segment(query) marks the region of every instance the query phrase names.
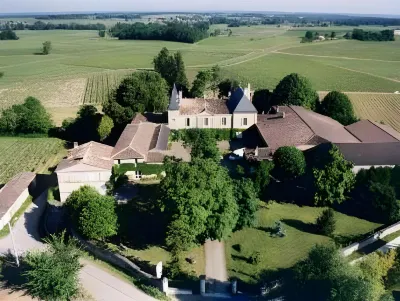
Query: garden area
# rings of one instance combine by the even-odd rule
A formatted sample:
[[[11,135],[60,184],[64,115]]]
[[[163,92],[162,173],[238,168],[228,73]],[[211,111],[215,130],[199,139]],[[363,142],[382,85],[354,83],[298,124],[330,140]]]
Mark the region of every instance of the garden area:
[[[331,238],[317,233],[315,221],[325,208],[310,207],[306,206],[300,207],[296,205],[271,202],[267,203],[261,203],[257,216],[257,222],[255,227],[242,230],[234,233],[226,242],[226,256],[228,273],[230,277],[236,277],[244,282],[255,285],[266,271],[276,271],[289,268],[306,257],[315,244],[327,244],[331,242],[356,242],[358,237],[367,235],[382,225],[336,212],[336,230]],[[281,221],[285,237],[274,236],[274,225],[275,221]],[[250,259],[259,253],[259,262],[252,264]]]

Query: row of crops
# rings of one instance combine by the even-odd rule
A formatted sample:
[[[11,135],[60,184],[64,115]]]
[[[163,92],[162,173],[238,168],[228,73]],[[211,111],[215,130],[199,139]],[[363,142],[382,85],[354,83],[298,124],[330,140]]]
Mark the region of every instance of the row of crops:
[[[55,138],[22,138],[0,137],[0,184],[4,184],[17,174],[24,171],[42,172],[43,167],[47,166],[48,162],[64,149],[64,145],[63,141]]]
[[[93,75],[88,78],[84,97],[83,104],[101,104],[105,102],[111,94],[114,89],[118,86],[122,79],[132,72],[130,71],[111,71],[109,72],[97,73]]]
[[[388,125],[392,127],[396,130],[400,132],[400,95],[395,94],[363,93],[350,93],[349,96],[354,107],[355,112],[358,117],[362,119],[369,119],[377,122],[381,122]]]

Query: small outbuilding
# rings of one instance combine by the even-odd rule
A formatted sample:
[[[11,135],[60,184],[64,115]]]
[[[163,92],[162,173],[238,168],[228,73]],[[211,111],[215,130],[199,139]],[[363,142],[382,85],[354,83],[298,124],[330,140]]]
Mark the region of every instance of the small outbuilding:
[[[24,172],[17,175],[6,184],[0,191],[0,230],[10,222],[13,216],[20,208],[30,195],[29,192],[33,190],[35,186],[36,182],[36,174],[31,172]]]

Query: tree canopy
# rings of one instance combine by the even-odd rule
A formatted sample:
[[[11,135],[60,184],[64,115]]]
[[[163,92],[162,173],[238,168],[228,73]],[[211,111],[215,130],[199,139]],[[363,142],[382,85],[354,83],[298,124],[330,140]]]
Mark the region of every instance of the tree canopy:
[[[230,92],[232,92],[238,88],[240,87],[240,82],[238,81],[239,80],[226,78],[226,79],[223,80],[219,82],[218,87],[219,92],[218,95],[219,98],[228,97]]]
[[[52,45],[51,41],[45,41],[43,44],[43,46],[42,51],[43,55],[47,55],[50,54],[50,53],[52,49]]]
[[[260,114],[267,114],[269,111],[271,107],[271,99],[272,93],[267,89],[263,89],[259,90],[255,90],[253,97],[252,102],[254,106],[257,110],[259,115]]]
[[[238,216],[238,206],[235,199],[233,186],[227,170],[214,160],[208,159],[193,159],[190,163],[167,160],[165,164],[166,176],[161,183],[162,206],[168,217],[169,221],[166,241],[169,248],[175,252],[179,252],[188,249],[191,245],[202,243],[207,239],[224,239],[228,237],[237,224]]]
[[[141,72],[136,72],[124,79],[114,92],[112,97],[103,105],[103,110],[105,114],[112,118],[115,124],[122,125],[131,122],[136,112],[163,112],[167,109],[168,103],[168,84],[158,73],[149,71],[139,71]]]
[[[196,76],[193,82],[191,92],[192,97],[203,98],[206,92],[210,90],[216,95],[219,90],[219,86],[221,81],[221,72],[220,68],[217,64],[210,69],[204,70],[200,70]]]
[[[352,189],[355,183],[355,176],[352,170],[353,164],[345,159],[337,147],[331,144],[327,144],[319,148],[319,152],[316,156],[313,169],[315,190],[315,194],[314,198],[315,204],[320,206],[331,205],[336,202],[340,204],[347,199],[346,194]]]
[[[133,24],[123,23],[118,23],[111,28],[110,32],[112,36],[122,40],[136,39],[137,40],[161,40],[188,43],[194,43],[206,38],[209,37],[208,28],[209,30],[209,22],[199,22],[192,24],[177,22],[169,22],[166,24],[150,23],[148,24],[137,22]]]
[[[72,239],[66,239],[64,233],[59,236],[52,236],[46,240],[48,246],[47,250],[39,252],[30,252],[22,259],[27,268],[24,274],[27,281],[24,286],[32,297],[42,300],[53,300],[68,301],[73,299],[79,294],[79,271],[81,267],[79,260],[79,250],[76,241]]]
[[[154,67],[155,71],[159,73],[167,82],[171,88],[175,83],[181,91],[182,89],[186,95],[189,88],[189,83],[185,71],[185,67],[182,55],[180,51],[179,51],[174,54],[170,54],[168,49],[164,47],[160,52],[153,60]]]
[[[74,223],[78,230],[85,236],[91,239],[103,239],[115,235],[118,227],[117,222],[117,217],[115,209],[115,201],[113,197],[100,195],[93,187],[87,186],[82,186],[77,190],[72,192],[66,201],[66,205]]]
[[[3,110],[0,119],[0,132],[10,134],[47,134],[50,129],[53,125],[50,114],[46,110],[39,100],[33,97],[27,97],[23,104],[15,105],[7,109]]]
[[[101,120],[99,125],[97,129],[97,132],[99,136],[101,141],[105,140],[110,134],[114,126],[113,120],[109,117],[106,115],[104,115]]]
[[[272,105],[293,105],[302,106],[310,109],[314,109],[319,99],[317,92],[313,88],[311,82],[307,78],[296,73],[292,73],[282,79],[273,92],[272,97]]]
[[[235,190],[235,195],[236,199],[239,209],[239,215],[236,227],[236,230],[240,230],[246,227],[250,227],[255,225],[256,221],[256,213],[259,207],[259,201],[257,197],[257,192],[252,181],[249,179],[242,178],[241,180],[236,180],[234,184]]]
[[[10,29],[7,29],[0,32],[0,40],[18,40],[19,38],[16,34],[15,32]]]
[[[374,287],[372,282],[365,279],[360,269],[357,267],[349,265],[345,258],[342,257],[334,246],[329,246],[317,245],[311,249],[307,258],[297,264],[294,268],[294,277],[293,281],[295,286],[289,294],[293,294],[293,300],[344,301],[350,300],[354,301],[377,300],[370,298],[374,296]]]
[[[281,147],[277,149],[273,156],[275,167],[278,173],[282,178],[287,179],[294,179],[304,174],[306,169],[306,163],[305,158],[303,152],[295,147],[285,146],[286,147]]]
[[[324,99],[321,103],[317,105],[317,112],[330,117],[344,125],[348,125],[353,123],[357,121],[354,111],[353,107],[349,98],[346,94],[336,91],[332,91],[326,95]]]

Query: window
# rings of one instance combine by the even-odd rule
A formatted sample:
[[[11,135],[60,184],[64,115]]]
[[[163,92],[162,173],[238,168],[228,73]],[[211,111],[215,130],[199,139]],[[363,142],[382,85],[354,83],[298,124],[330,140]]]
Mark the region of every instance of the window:
[[[223,117],[222,120],[222,125],[225,126],[226,126],[226,124],[227,122],[225,117]]]
[[[208,118],[204,118],[204,126],[208,126],[209,125]]]
[[[189,127],[190,125],[190,118],[186,118],[186,126]]]
[[[242,122],[244,126],[247,126],[247,118],[243,118],[243,122]]]

